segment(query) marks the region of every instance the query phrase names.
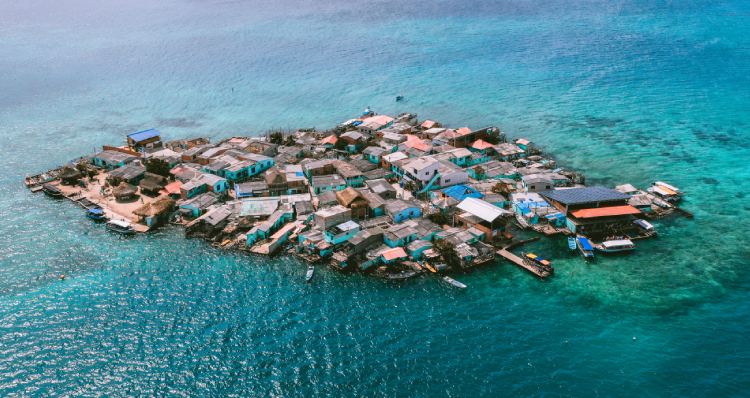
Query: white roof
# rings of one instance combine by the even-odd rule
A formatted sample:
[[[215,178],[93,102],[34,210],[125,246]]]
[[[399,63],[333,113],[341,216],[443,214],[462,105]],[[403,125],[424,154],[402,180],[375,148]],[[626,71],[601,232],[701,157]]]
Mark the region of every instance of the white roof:
[[[499,217],[511,213],[507,211],[480,199],[474,198],[467,198],[458,204],[457,208],[476,216],[488,222],[492,222]]]
[[[382,158],[388,162],[392,163],[396,161],[408,158],[408,156],[402,152],[395,152],[388,155],[382,156],[384,157]]]
[[[626,239],[622,239],[618,240],[611,240],[602,242],[602,246],[606,248],[622,246],[632,246],[633,244],[632,240]]]
[[[359,228],[359,224],[355,222],[350,220],[343,223],[339,224],[336,226],[339,230],[344,231],[350,231]]]

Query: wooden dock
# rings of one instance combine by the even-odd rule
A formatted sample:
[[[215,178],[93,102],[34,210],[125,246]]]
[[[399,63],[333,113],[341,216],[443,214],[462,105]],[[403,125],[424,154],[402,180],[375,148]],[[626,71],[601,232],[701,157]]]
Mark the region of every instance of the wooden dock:
[[[552,274],[537,267],[535,267],[527,263],[520,257],[516,255],[505,249],[497,250],[497,254],[501,256],[512,263],[525,270],[531,273],[540,278],[546,278]]]

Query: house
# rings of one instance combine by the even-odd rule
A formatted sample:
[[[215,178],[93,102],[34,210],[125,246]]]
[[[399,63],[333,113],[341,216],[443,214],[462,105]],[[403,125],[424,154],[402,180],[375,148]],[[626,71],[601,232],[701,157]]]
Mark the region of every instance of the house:
[[[95,166],[109,170],[113,170],[122,167],[138,158],[138,156],[120,151],[112,150],[105,150],[93,156],[91,161]]]
[[[633,216],[641,214],[640,210],[627,203],[631,196],[611,189],[599,186],[589,187],[556,189],[539,193],[543,198],[558,210],[566,216],[566,227],[573,233],[585,234],[591,237],[608,236],[619,230],[632,227]]]
[[[334,226],[325,230],[324,235],[326,241],[334,245],[338,245],[343,243],[347,241],[356,235],[360,230],[360,226],[355,222],[350,220],[340,224]]]
[[[385,205],[386,201],[382,197],[375,193],[368,190],[359,191],[360,195],[367,201],[368,211],[367,216],[374,217],[378,217],[384,215],[385,211]]]
[[[154,129],[149,129],[132,133],[127,135],[127,143],[130,148],[135,151],[139,152],[146,148],[156,147],[161,146],[161,141],[160,132]]]
[[[384,148],[376,146],[369,146],[362,151],[364,158],[372,163],[379,165],[381,162],[383,154],[387,152]]]
[[[516,140],[515,143],[518,147],[525,151],[531,146],[531,142],[527,139],[523,138],[520,138]]]
[[[251,182],[237,183],[234,184],[234,188],[235,198],[239,199],[249,197],[260,197],[269,195],[269,188],[265,181],[249,181]]]
[[[320,140],[320,145],[325,148],[329,149],[334,148],[338,140],[338,137],[334,134],[332,134]]]
[[[340,135],[339,139],[344,140],[347,144],[347,150],[350,152],[356,152],[367,139],[367,137],[362,133],[358,131],[348,131]]]
[[[440,127],[440,125],[438,122],[430,120],[426,120],[420,124],[420,128],[424,129],[422,130],[427,130]]]
[[[374,193],[387,200],[392,199],[396,199],[397,192],[395,188],[384,179],[374,179],[365,181],[365,185]]]
[[[207,165],[215,158],[221,155],[227,151],[232,148],[225,146],[220,146],[216,147],[212,147],[207,149],[203,151],[199,154],[195,156],[195,162],[202,165]]]
[[[322,159],[318,160],[303,160],[302,165],[303,171],[306,176],[309,177],[333,174],[335,173],[334,163],[334,159]]]
[[[157,174],[145,172],[144,174],[144,178],[140,181],[139,185],[141,193],[148,194],[154,196],[159,195],[161,190],[167,185],[169,181],[166,177]]]
[[[181,188],[181,198],[186,199],[191,198],[198,194],[209,191],[222,195],[226,194],[229,188],[229,184],[227,180],[216,175],[203,173],[183,184]]]
[[[316,226],[323,230],[325,230],[335,225],[351,220],[351,211],[352,210],[340,205],[320,209],[314,213],[314,217],[313,221]]]
[[[439,166],[438,173],[440,177],[438,181],[439,187],[445,187],[457,184],[462,184],[468,182],[468,173],[463,169],[450,162],[439,162]]]
[[[148,159],[155,159],[160,160],[168,164],[170,168],[171,168],[182,162],[181,154],[169,148],[165,148],[148,153],[144,156]]]
[[[358,158],[350,160],[349,159],[349,163],[358,170],[364,174],[366,172],[374,170],[383,170],[379,166],[379,164],[375,164],[371,162],[364,158]],[[363,179],[367,179],[364,176]]]
[[[408,252],[411,257],[416,260],[420,259],[425,251],[432,248],[434,246],[431,242],[424,240],[416,240],[408,244],[407,249]]]
[[[174,181],[167,184],[160,193],[163,194],[167,195],[172,198],[177,200],[180,196],[180,189],[182,185],[182,181],[176,180],[178,181]]]
[[[457,217],[466,229],[473,228],[483,232],[485,237],[489,240],[493,240],[500,236],[504,230],[512,213],[508,211],[480,199],[469,197],[460,202],[456,208],[464,212]]]
[[[501,143],[494,146],[494,149],[497,154],[499,160],[507,162],[515,160],[520,158],[524,156],[525,151],[516,145],[509,143]]]
[[[411,160],[403,166],[404,174],[404,179],[415,182],[420,188],[426,185],[434,178],[436,178],[440,163],[432,157],[419,157]]]
[[[261,197],[257,198],[244,198],[240,203],[238,215],[243,218],[253,220],[257,220],[270,217],[279,207],[280,202],[278,198],[270,197]]]
[[[383,251],[380,255],[381,261],[385,264],[392,264],[405,259],[409,257],[402,247],[396,247],[391,249]]]
[[[278,145],[264,140],[256,139],[252,139],[247,141],[244,141],[244,145],[241,144],[236,147],[241,147],[244,151],[268,157],[273,157],[277,155],[279,146]]]
[[[196,218],[205,212],[208,208],[219,202],[219,196],[212,192],[205,192],[207,193],[200,194],[190,199],[182,201],[179,205],[178,210],[181,215],[191,218]]]
[[[381,140],[387,147],[392,148],[406,141],[407,139],[406,135],[394,132],[384,131],[378,134],[380,136]]]
[[[524,176],[521,178],[522,184],[527,192],[539,192],[552,189],[554,185],[554,183],[551,178],[548,177],[544,174],[530,174]]]
[[[339,203],[340,204],[345,207],[351,209],[351,216],[355,219],[361,219],[367,217],[369,212],[369,203],[357,190],[351,187],[346,188],[336,192],[336,196]]]
[[[186,150],[181,153],[181,158],[183,162],[197,162],[197,157],[207,150],[213,147],[207,143],[202,145],[195,146]]]
[[[347,185],[346,181],[340,176],[336,174],[327,175],[313,176],[311,184],[313,190],[316,195],[326,191],[339,191],[345,189]]]
[[[371,133],[389,126],[393,123],[394,119],[392,117],[385,115],[375,115],[363,119],[361,124],[356,127],[361,131]]]
[[[442,190],[442,194],[452,198],[459,202],[462,201],[468,197],[481,199],[484,195],[475,189],[467,185],[459,184],[450,187]]]
[[[384,231],[383,240],[386,245],[390,247],[402,247],[411,242],[417,239],[417,232],[410,224],[397,224],[389,227]]]
[[[408,156],[404,153],[399,151],[382,156],[382,165],[384,169],[389,170],[400,175],[402,172],[397,171],[397,166],[396,162],[403,160],[408,159]]]
[[[386,202],[385,207],[387,213],[395,223],[399,223],[409,219],[421,217],[421,207],[416,203],[400,199],[396,199]]]
[[[539,223],[540,217],[544,217],[558,212],[558,210],[551,206],[542,196],[537,193],[531,192],[518,192],[516,193],[512,193],[510,198],[511,208],[514,213],[522,217],[530,224],[535,224]]]
[[[335,160],[333,164],[337,174],[344,178],[347,186],[352,187],[362,187],[364,183],[364,177],[361,171],[347,162],[342,160]]]
[[[338,204],[338,200],[335,193],[338,191],[325,191],[318,195],[317,194],[318,204],[318,208],[320,208]]]
[[[281,203],[278,207],[268,218],[259,225],[256,232],[257,238],[262,239],[267,239],[275,232],[280,229],[283,225],[292,220],[293,216],[293,210],[291,205],[287,203]]]
[[[113,186],[117,186],[122,182],[126,182],[133,185],[137,185],[143,177],[146,171],[145,167],[139,163],[135,162],[113,170],[108,174],[106,180]]]
[[[353,237],[348,240],[348,244],[352,253],[355,254],[363,253],[375,246],[383,243],[383,239],[384,231],[378,227],[371,227],[373,228],[362,229]]]

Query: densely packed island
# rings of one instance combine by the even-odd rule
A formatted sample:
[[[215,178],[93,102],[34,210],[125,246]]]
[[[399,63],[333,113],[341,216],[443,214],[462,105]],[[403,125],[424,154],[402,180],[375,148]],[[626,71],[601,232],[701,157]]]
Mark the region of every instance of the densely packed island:
[[[41,174],[26,177],[26,186],[56,198],[67,198],[83,206],[89,219],[105,222],[108,229],[126,235],[150,230],[168,222],[183,226],[188,236],[199,236],[220,247],[244,250],[269,256],[286,250],[310,263],[306,279],[313,278],[313,264],[324,261],[341,270],[368,272],[391,279],[407,278],[426,272],[443,274],[491,263],[499,256],[542,278],[553,274],[551,261],[533,253],[514,254],[511,250],[528,241],[516,239],[518,229],[536,231],[537,236],[567,236],[568,246],[590,260],[596,253],[619,253],[634,250],[636,241],[657,234],[649,220],[677,212],[691,216],[676,205],[684,194],[676,187],[657,181],[644,191],[626,183],[613,188],[586,185],[583,175],[560,167],[555,160],[525,138],[511,139],[498,128],[450,128],[432,120],[419,120],[415,114],[383,115],[368,110],[330,130],[273,131],[258,137],[232,137],[212,144],[206,137],[163,141],[159,131],[152,129],[129,134],[123,146],[103,146],[102,151]],[[458,287],[466,286],[446,276],[444,280]]]

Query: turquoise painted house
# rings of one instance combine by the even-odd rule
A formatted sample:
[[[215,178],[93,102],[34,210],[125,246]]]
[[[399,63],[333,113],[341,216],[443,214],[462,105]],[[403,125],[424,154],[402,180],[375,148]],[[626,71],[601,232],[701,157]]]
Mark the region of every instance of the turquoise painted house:
[[[387,201],[385,206],[386,212],[392,219],[395,223],[399,223],[409,219],[417,218],[421,217],[421,209],[418,204],[399,199]]]
[[[380,164],[382,159],[383,154],[386,153],[386,149],[378,146],[370,146],[364,149],[363,154],[364,158],[372,163],[376,164]]]
[[[91,161],[95,166],[111,170],[124,166],[128,163],[138,158],[137,156],[136,156],[121,152],[112,150],[105,150],[92,157]]]
[[[338,245],[346,242],[357,234],[360,230],[360,225],[353,221],[347,221],[330,228],[324,232],[324,237],[326,241],[334,245]]]
[[[407,250],[410,256],[416,260],[420,259],[424,251],[433,247],[433,245],[431,242],[424,240],[416,240],[407,245]]]

